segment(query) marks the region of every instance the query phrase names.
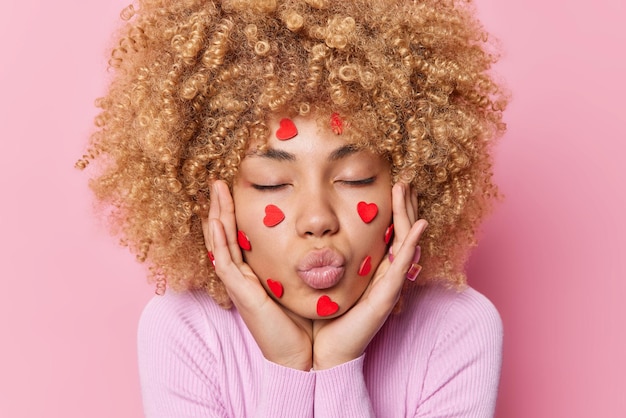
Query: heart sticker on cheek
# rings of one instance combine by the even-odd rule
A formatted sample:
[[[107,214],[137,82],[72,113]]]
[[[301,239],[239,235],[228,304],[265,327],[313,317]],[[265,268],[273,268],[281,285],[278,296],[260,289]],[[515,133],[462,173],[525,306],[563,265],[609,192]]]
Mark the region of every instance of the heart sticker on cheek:
[[[387,229],[384,236],[384,240],[385,244],[389,244],[393,235],[394,227],[394,226],[392,223]]]
[[[363,276],[367,276],[371,270],[371,256],[366,256],[362,263],[361,264],[358,273],[358,275]]]
[[[264,225],[268,227],[272,227],[277,225],[285,219],[285,216],[281,209],[274,205],[270,204],[265,207],[265,216],[263,220]]]
[[[249,251],[251,250],[251,244],[248,238],[244,232],[240,230],[239,230],[237,234],[237,238],[239,246],[244,250]]]
[[[283,294],[284,290],[282,284],[278,281],[276,281],[270,278],[266,281],[268,286],[270,290],[277,298],[281,298]]]
[[[357,208],[358,213],[362,220],[366,223],[370,223],[376,216],[378,212],[378,206],[374,203],[367,203],[362,201],[358,203]]]
[[[280,126],[276,132],[276,138],[280,140],[288,140],[293,138],[299,133],[293,121],[287,118],[282,118],[279,123]]]
[[[326,295],[322,295],[318,300],[317,305],[317,314],[322,317],[331,315],[337,312],[339,308],[338,304],[330,299],[330,297]]]

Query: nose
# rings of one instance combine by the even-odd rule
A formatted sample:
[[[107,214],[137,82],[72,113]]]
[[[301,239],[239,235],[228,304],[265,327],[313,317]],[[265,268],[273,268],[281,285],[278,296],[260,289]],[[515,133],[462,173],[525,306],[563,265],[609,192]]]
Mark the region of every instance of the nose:
[[[314,237],[321,237],[335,234],[339,228],[339,220],[334,209],[331,196],[328,196],[324,193],[309,194],[306,198],[299,198],[299,215],[296,221],[296,228],[298,235],[305,237],[309,236]]]

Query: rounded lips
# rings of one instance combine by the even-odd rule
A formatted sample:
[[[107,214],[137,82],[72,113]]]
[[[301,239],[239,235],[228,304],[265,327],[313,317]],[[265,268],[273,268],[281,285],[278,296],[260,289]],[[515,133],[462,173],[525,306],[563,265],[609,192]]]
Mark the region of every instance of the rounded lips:
[[[329,288],[335,285],[340,281],[344,274],[345,268],[344,269],[345,260],[343,256],[329,249],[310,251],[298,264],[297,269],[298,276],[310,287],[316,289],[324,289]]]

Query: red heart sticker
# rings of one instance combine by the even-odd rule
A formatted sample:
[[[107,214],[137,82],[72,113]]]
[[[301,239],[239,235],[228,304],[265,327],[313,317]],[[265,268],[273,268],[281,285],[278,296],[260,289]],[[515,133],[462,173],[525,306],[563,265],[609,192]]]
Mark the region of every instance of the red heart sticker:
[[[367,203],[362,201],[358,203],[357,208],[358,213],[362,220],[366,223],[370,223],[376,216],[378,212],[378,206],[374,203]]]
[[[284,220],[285,216],[281,209],[274,205],[270,204],[265,207],[265,216],[263,220],[264,225],[268,227],[272,227],[278,224]]]
[[[318,299],[317,306],[317,314],[322,317],[331,315],[337,312],[339,308],[338,304],[330,299],[327,295],[323,295]]]
[[[333,113],[331,116],[330,124],[331,126],[331,130],[337,135],[341,135],[343,132],[343,121],[341,117],[338,113]]]
[[[366,256],[359,268],[358,275],[363,276],[367,276],[371,270],[371,256]]]
[[[282,284],[278,281],[272,280],[274,279],[269,278],[266,282],[270,290],[277,298],[281,298],[283,294],[284,290]]]
[[[385,244],[389,244],[393,235],[394,227],[394,226],[392,223],[387,229],[384,236],[384,240]]]
[[[251,250],[251,244],[248,238],[244,232],[240,230],[239,230],[237,234],[237,238],[239,246],[244,250],[248,251]]]
[[[293,121],[287,118],[282,118],[279,123],[280,126],[276,132],[276,138],[280,140],[288,140],[293,138],[299,133]]]

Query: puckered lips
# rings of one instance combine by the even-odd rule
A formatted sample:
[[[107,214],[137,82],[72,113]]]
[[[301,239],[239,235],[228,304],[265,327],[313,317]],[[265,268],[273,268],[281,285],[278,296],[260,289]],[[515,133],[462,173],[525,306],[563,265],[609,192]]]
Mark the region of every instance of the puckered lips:
[[[340,281],[344,274],[345,270],[345,260],[343,256],[332,250],[327,248],[325,249],[315,250],[310,252],[301,259],[297,266],[297,274],[309,287],[316,289],[326,289],[334,286]]]

